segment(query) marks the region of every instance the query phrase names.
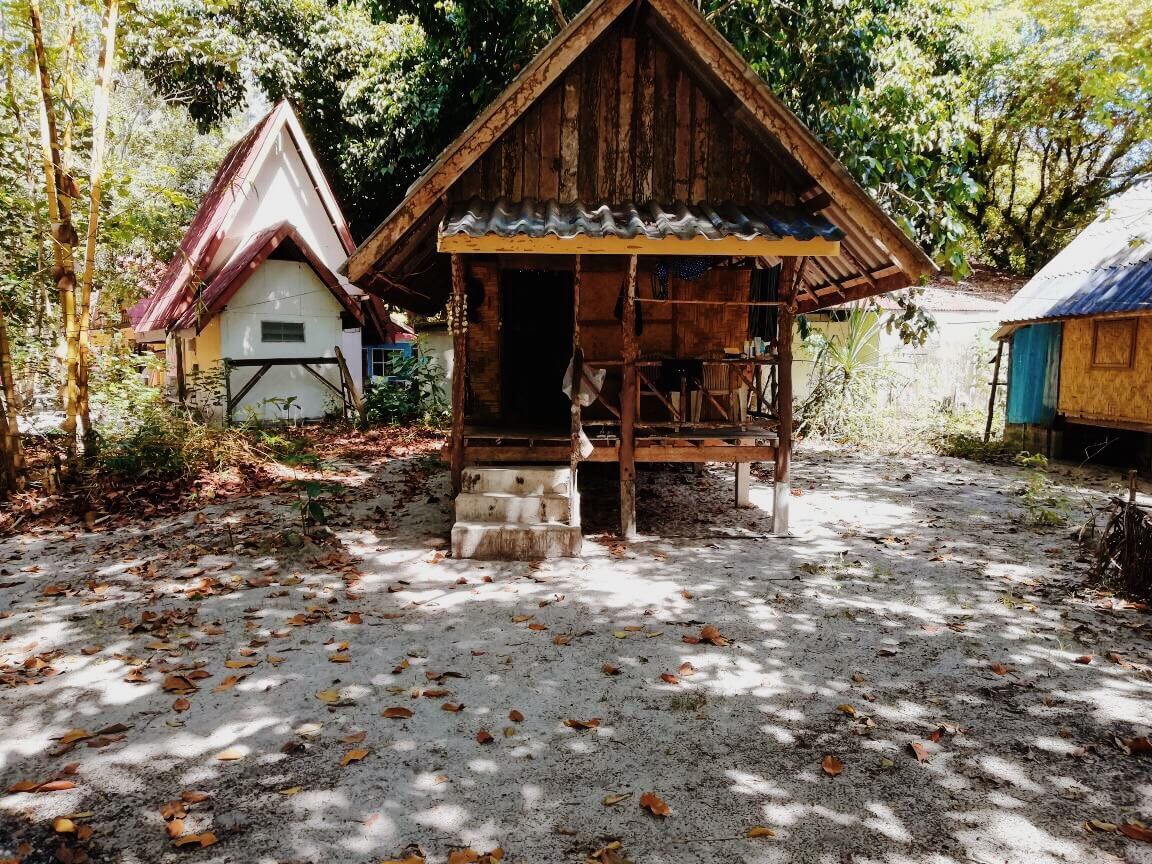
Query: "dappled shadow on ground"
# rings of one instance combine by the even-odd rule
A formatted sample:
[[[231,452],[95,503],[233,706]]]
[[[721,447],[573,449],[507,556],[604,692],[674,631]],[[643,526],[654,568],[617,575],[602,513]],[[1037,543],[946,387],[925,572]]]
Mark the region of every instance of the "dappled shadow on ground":
[[[1152,821],[1152,763],[1115,742],[1148,734],[1152,716],[1147,615],[1068,596],[1083,570],[1063,531],[1042,534],[1015,524],[1017,474],[952,460],[915,461],[811,450],[798,458],[793,539],[722,538],[731,472],[652,474],[643,479],[641,530],[651,533],[661,512],[688,538],[589,542],[584,560],[530,564],[452,561],[441,552],[449,521],[445,472],[419,456],[341,470],[320,497],[335,533],[319,544],[299,536],[299,492],[274,493],[161,523],[92,534],[42,532],[4,543],[0,663],[13,686],[0,690],[0,783],[47,780],[75,762],[74,789],[0,796],[0,814],[39,823],[81,812],[108,861],[368,862],[393,857],[414,842],[438,863],[455,847],[505,848],[510,862],[580,861],[613,836],[635,862],[945,864],[1152,861],[1151,845],[1082,824]],[[214,832],[217,844],[197,851],[174,849],[159,808],[193,789],[211,798],[185,807],[184,833]],[[650,790],[668,802],[672,814],[654,818],[637,803]],[[164,689],[170,675],[189,676],[186,695]],[[695,641],[710,624],[731,644]],[[746,838],[752,826],[772,828],[775,838]],[[844,765],[837,777],[821,768],[826,755]],[[70,729],[97,736],[61,745]],[[757,484],[753,500],[764,506],[771,491]],[[388,708],[406,708],[412,717],[384,718]]]

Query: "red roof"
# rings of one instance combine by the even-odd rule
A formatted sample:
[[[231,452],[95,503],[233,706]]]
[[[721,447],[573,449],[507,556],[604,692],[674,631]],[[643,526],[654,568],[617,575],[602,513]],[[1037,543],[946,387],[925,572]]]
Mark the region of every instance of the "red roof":
[[[292,136],[318,194],[324,203],[332,224],[348,254],[356,249],[351,234],[333,193],[309,146],[294,112],[287,101],[281,101],[231,148],[220,166],[175,255],[168,265],[146,307],[139,310],[140,318],[134,328],[139,332],[167,330],[192,306],[201,281],[212,276],[208,270],[233,218],[244,200],[248,182],[255,174],[270,143],[286,126]]]
[[[346,291],[335,274],[329,269],[290,223],[282,222],[257,233],[249,241],[210,282],[196,299],[175,322],[177,329],[194,328],[199,333],[207,322],[224,307],[257,269],[286,241],[292,244],[345,310],[362,323],[362,315],[357,303]]]

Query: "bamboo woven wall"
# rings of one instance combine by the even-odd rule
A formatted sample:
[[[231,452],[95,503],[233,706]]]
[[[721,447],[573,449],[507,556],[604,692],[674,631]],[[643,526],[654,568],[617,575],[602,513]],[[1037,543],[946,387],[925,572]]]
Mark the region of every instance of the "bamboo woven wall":
[[[1094,340],[1099,339],[1095,354],[1096,360],[1115,364],[1127,355],[1127,338],[1121,327],[1109,323],[1119,319],[1075,319],[1064,322],[1058,405],[1058,411],[1071,419],[1078,418],[1152,425],[1152,315],[1133,319],[1136,323],[1135,341],[1131,364],[1127,366],[1103,366],[1093,363]],[[1097,330],[1096,322],[1104,325]]]

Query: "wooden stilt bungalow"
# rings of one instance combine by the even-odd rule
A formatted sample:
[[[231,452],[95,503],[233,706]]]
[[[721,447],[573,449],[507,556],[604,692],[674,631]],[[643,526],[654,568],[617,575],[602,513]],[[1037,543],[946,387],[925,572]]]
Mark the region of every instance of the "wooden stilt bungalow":
[[[725,462],[737,465],[737,503],[746,503],[750,462],[775,463],[774,531],[787,534],[792,417],[791,353],[794,315],[907,286],[936,271],[930,259],[894,224],[692,5],[680,0],[592,0],[411,187],[406,198],[351,257],[345,267],[352,282],[392,302],[427,315],[447,308],[454,345],[451,462],[456,504],[453,553],[467,557],[534,557],[577,554],[581,535],[577,469],[582,461],[619,463],[620,536],[635,535],[636,470],[642,463]]]

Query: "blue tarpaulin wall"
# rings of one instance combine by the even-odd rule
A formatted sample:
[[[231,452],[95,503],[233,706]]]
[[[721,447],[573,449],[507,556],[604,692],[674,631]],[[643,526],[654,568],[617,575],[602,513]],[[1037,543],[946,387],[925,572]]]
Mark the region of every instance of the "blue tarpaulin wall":
[[[1062,322],[1024,326],[1012,334],[1007,420],[1008,424],[1029,424],[1046,425],[1051,423],[1055,417],[1058,393]]]

